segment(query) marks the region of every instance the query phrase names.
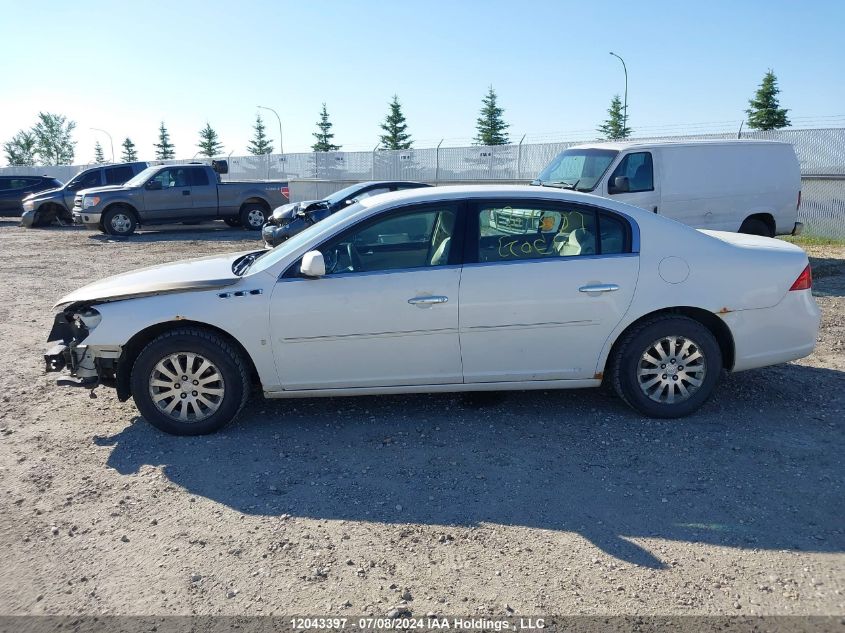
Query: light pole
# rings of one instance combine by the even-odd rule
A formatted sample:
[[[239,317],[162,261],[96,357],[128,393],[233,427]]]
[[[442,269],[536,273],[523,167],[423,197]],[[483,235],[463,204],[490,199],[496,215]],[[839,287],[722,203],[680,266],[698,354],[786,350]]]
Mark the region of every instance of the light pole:
[[[107,131],[97,128],[93,128],[92,126],[91,130],[101,132],[105,134],[109,137],[110,142],[111,150],[112,163],[115,163],[115,159],[113,141],[111,136]]]
[[[626,132],[627,128],[627,101],[628,81],[627,70],[625,62],[622,57],[618,55],[611,51],[609,54],[617,58],[622,62],[625,78],[625,90],[624,94],[623,117],[623,132],[627,136]]]
[[[278,114],[274,109],[267,107],[258,105],[257,108],[271,111],[276,117],[278,121],[279,126],[280,138],[280,154],[284,154],[283,146],[282,125],[281,120]]]

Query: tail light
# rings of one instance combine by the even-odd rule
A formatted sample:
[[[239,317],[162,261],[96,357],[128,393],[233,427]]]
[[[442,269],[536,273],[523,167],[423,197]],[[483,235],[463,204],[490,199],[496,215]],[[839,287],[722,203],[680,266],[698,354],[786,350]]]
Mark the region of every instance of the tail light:
[[[808,264],[791,286],[790,291],[811,289],[812,285],[812,273],[810,264]]]
[[[800,209],[801,203],[801,190],[799,190],[797,199],[796,210]]]

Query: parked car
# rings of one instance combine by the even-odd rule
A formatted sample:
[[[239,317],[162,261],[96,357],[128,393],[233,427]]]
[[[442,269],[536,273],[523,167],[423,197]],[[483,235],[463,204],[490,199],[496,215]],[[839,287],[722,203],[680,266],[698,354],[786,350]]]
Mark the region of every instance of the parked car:
[[[23,213],[22,200],[33,193],[58,187],[62,184],[59,180],[47,176],[13,175],[1,175],[0,180],[0,216],[9,216],[14,217],[19,216]]]
[[[261,229],[272,209],[285,201],[288,183],[284,181],[220,181],[220,174],[228,171],[227,161],[214,161],[211,166],[198,163],[154,166],[146,169],[121,186],[90,189],[77,194],[74,201],[73,217],[75,222],[117,236],[130,236],[139,225],[187,222],[221,219],[231,226],[240,226],[257,231]]]
[[[617,142],[580,145],[563,151],[544,169],[532,184],[567,188],[614,199],[675,219],[697,228],[734,231],[771,237],[777,234],[799,234],[803,225],[797,221],[801,183],[799,163],[792,145],[788,143],[756,140],[706,140],[691,142]],[[518,230],[523,219],[514,216],[501,220],[503,229],[509,223]]]
[[[311,200],[287,204],[277,208],[262,229],[263,238],[267,247],[274,247],[310,226],[358,200],[385,193],[402,190],[426,187],[431,186],[425,183],[409,181],[370,181],[351,185],[320,200]]]
[[[28,196],[23,201],[22,225],[29,228],[48,225],[55,221],[71,223],[73,202],[76,194],[83,189],[105,185],[120,185],[149,166],[144,162],[136,162],[96,167],[81,171],[65,184],[58,183],[57,187]]]
[[[115,387],[120,401],[132,397],[144,418],[165,432],[189,435],[213,432],[232,420],[244,406],[254,380],[269,398],[283,398],[394,393],[597,387],[606,379],[629,405],[647,416],[678,417],[695,411],[709,398],[723,370],[736,372],[804,357],[815,347],[820,315],[811,290],[811,271],[803,250],[781,240],[716,231],[701,231],[632,206],[579,193],[529,186],[459,186],[408,190],[360,200],[272,249],[215,256],[141,269],[92,283],[60,299],[45,358],[48,372],[67,369],[74,378],[59,382],[92,388],[99,384]],[[493,229],[486,220],[505,207],[541,211],[540,227],[517,234]]]

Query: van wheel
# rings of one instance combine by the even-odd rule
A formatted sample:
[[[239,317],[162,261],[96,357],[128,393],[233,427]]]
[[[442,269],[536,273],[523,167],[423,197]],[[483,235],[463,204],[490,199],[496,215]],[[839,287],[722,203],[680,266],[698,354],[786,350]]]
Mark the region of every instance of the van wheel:
[[[164,432],[176,435],[200,435],[217,431],[235,418],[247,400],[250,387],[248,371],[240,354],[222,337],[198,328],[180,328],[160,335],[146,346],[136,359],[131,371],[131,389],[133,398],[142,416],[151,424]]]
[[[137,226],[137,222],[134,212],[126,206],[117,206],[109,209],[103,214],[102,223],[107,234],[115,236],[128,236],[134,233]]]
[[[721,350],[713,334],[699,322],[684,316],[661,316],[645,322],[625,335],[611,362],[611,379],[616,392],[628,405],[649,417],[664,418],[682,417],[695,411],[710,397],[719,379],[722,368]]]
[[[755,218],[747,218],[742,224],[739,230],[740,233],[770,237],[774,237],[774,233],[769,225],[762,220]]]
[[[268,211],[261,205],[257,203],[250,203],[245,205],[241,208],[240,219],[242,225],[249,230],[258,231],[262,228],[268,217]]]

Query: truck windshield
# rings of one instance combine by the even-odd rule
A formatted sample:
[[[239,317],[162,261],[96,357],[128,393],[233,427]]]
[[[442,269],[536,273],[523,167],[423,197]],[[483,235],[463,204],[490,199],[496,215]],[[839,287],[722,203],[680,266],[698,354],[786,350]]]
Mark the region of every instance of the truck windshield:
[[[600,180],[619,152],[617,150],[573,148],[560,153],[540,174],[532,184],[573,189],[580,191],[592,191]]]
[[[163,166],[158,166],[148,167],[129,180],[125,182],[123,186],[128,187],[136,187],[145,184],[147,180],[151,179],[161,168]]]

